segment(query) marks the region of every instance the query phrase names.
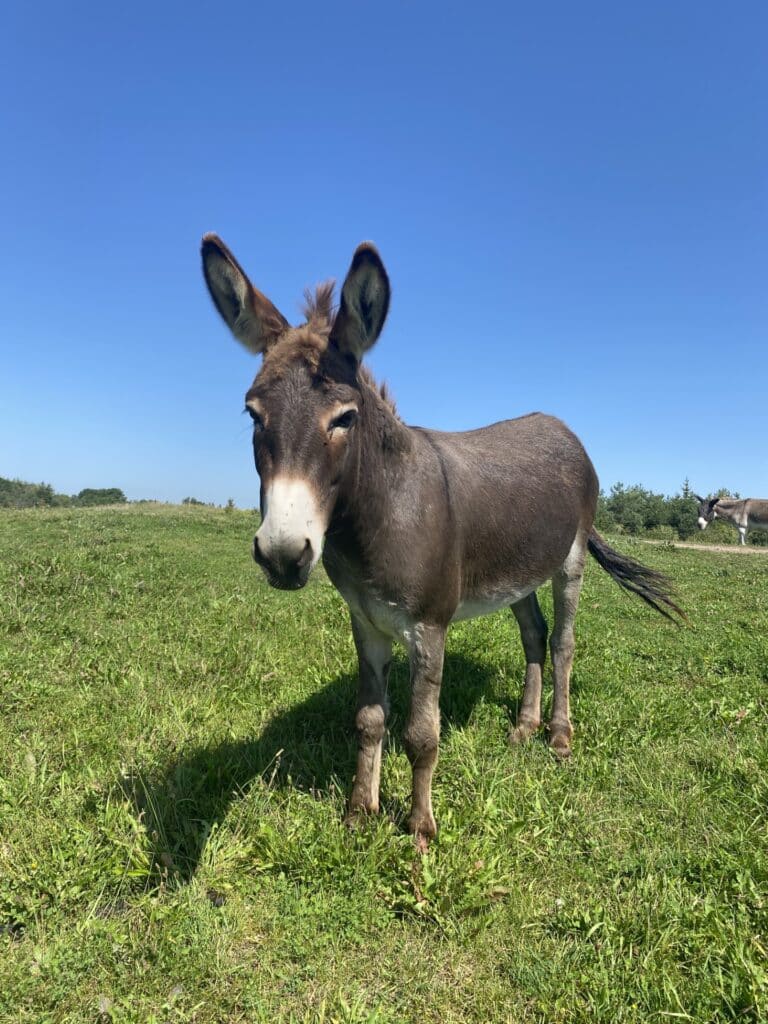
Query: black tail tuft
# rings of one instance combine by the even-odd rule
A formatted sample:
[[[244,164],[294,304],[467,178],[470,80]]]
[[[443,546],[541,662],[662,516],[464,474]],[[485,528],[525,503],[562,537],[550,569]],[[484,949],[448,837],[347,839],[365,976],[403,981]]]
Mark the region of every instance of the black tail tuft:
[[[687,616],[672,598],[673,590],[670,580],[662,574],[618,552],[609,546],[593,528],[588,536],[588,550],[602,568],[624,589],[637,595],[662,615],[679,625],[667,609],[671,610],[687,622]]]

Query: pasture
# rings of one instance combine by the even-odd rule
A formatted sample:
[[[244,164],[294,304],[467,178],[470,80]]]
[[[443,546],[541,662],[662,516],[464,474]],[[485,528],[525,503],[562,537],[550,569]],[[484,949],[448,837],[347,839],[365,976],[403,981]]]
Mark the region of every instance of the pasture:
[[[764,1021],[768,1005],[768,557],[616,542],[620,549],[673,577],[691,625],[678,630],[623,592],[589,559],[579,615],[573,678],[574,757],[558,764],[541,738],[511,749],[505,735],[520,696],[524,666],[519,634],[509,611],[457,625],[449,632],[442,701],[442,744],[433,792],[440,833],[423,858],[404,831],[411,771],[398,739],[408,701],[406,662],[398,653],[391,681],[393,713],[382,775],[383,814],[354,833],[341,824],[354,766],[355,655],[345,605],[319,569],[300,594],[271,591],[249,557],[255,515],[200,507],[3,511],[0,527],[0,1020],[19,1022],[476,1022]],[[541,591],[543,609],[551,622],[549,586]]]

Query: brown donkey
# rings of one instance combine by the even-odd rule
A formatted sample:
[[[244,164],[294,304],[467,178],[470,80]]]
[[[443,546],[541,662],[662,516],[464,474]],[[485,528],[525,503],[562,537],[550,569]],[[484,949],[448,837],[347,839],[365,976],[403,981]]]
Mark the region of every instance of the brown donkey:
[[[534,592],[552,579],[555,622],[550,644],[555,683],[548,739],[556,755],[570,754],[569,679],[574,651],[574,624],[587,550],[617,582],[663,613],[676,610],[665,578],[611,549],[593,529],[599,480],[579,439],[560,420],[536,413],[459,434],[405,426],[384,390],[377,387],[360,361],[382,331],[390,300],[389,280],[377,251],[369,242],[358,246],[343,286],[338,313],[332,310],[332,285],[321,286],[307,303],[305,324],[292,328],[272,303],[252,285],[234,257],[217,236],[209,233],[202,242],[203,273],[215,305],[239,342],[265,358],[244,400],[253,421],[253,448],[259,477],[262,523],[253,541],[253,555],[273,587],[299,589],[322,554],[327,573],[348,604],[359,661],[359,689],[356,718],[359,749],[348,819],[378,810],[381,758],[388,710],[387,683],[393,640],[404,644],[410,659],[412,703],[403,740],[414,773],[409,827],[422,846],[436,833],[430,787],[438,752],[440,689],[448,624],[510,606],[519,624],[527,664],[522,702],[511,742],[525,740],[539,728],[547,627]]]

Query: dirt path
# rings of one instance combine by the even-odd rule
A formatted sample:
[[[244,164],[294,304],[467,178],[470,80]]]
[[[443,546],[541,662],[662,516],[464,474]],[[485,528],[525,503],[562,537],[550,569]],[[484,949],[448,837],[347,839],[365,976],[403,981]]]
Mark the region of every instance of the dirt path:
[[[675,547],[704,551],[749,554],[768,556],[768,547],[761,547],[750,545],[742,546],[737,544],[731,545],[713,545],[697,543],[691,543],[680,541],[670,541],[658,540],[636,537],[631,539],[644,544],[658,546],[663,546],[671,543]]]

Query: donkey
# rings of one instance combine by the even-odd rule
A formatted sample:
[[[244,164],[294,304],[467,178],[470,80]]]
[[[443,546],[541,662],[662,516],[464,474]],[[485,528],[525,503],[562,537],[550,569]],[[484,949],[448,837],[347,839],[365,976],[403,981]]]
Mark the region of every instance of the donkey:
[[[699,504],[697,524],[701,530],[706,529],[707,525],[715,519],[721,519],[736,527],[739,533],[741,546],[746,544],[746,534],[749,529],[768,530],[768,500],[751,498],[743,499],[720,498],[716,497],[707,499],[694,495]]]
[[[404,425],[384,387],[379,388],[360,360],[381,334],[390,304],[390,284],[382,260],[372,243],[362,243],[355,252],[334,313],[332,281],[306,294],[306,322],[295,328],[251,283],[231,252],[214,233],[202,240],[203,271],[214,305],[239,342],[264,359],[244,401],[253,422],[253,449],[260,482],[261,523],[253,542],[253,556],[273,588],[301,589],[321,556],[328,575],[348,605],[359,664],[359,684],[356,715],[358,754],[347,819],[350,824],[379,809],[380,767],[388,712],[387,681],[394,640],[404,644],[410,661],[411,705],[402,740],[412,768],[412,806],[407,826],[422,850],[437,832],[430,793],[440,731],[439,697],[448,624],[510,606],[521,631],[526,665],[522,704],[509,738],[513,744],[531,737],[541,724],[542,674],[548,630],[535,591],[551,579],[554,599],[554,629],[550,640],[555,684],[548,739],[554,754],[567,758],[571,749],[569,681],[574,651],[574,622],[587,552],[620,584],[666,616],[679,611],[666,578],[611,549],[593,528],[598,492],[597,474],[578,438],[559,420],[538,412],[459,434]]]

